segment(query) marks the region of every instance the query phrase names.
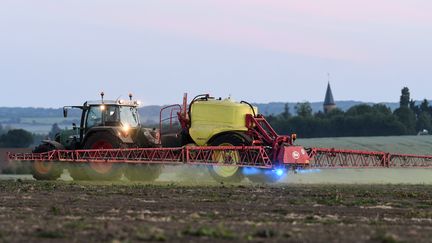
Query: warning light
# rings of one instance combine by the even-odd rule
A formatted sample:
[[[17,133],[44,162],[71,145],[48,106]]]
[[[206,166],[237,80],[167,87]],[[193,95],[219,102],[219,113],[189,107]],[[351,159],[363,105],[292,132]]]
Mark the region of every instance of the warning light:
[[[276,172],[276,175],[280,177],[280,175],[281,177],[284,173],[283,169],[276,169],[275,174]]]

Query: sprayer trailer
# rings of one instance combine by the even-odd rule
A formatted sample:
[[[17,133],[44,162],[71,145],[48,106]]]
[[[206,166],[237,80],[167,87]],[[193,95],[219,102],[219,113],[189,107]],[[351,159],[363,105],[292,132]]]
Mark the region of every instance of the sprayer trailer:
[[[256,107],[245,101],[237,102],[231,99],[214,98],[207,94],[197,96],[188,104],[186,93],[182,103],[161,108],[159,128],[146,128],[141,125],[137,109],[140,102],[132,100],[132,94],[128,100],[106,101],[102,92],[100,101],[86,102],[81,106],[72,106],[64,107],[64,117],[68,116],[68,109],[82,109],[80,126],[73,124],[73,129],[63,131],[56,135],[54,140],[45,140],[30,153],[8,154],[9,160],[31,162],[33,176],[37,179],[52,180],[59,178],[65,168],[75,180],[111,180],[120,179],[123,174],[130,180],[153,181],[161,174],[163,165],[202,165],[207,167],[212,177],[217,181],[238,182],[246,177],[255,182],[273,182],[279,180],[289,169],[316,168],[419,167],[432,167],[432,156],[393,154],[382,152],[329,149],[321,148],[305,148],[295,145],[296,134],[286,135],[278,135],[264,117],[258,111]]]

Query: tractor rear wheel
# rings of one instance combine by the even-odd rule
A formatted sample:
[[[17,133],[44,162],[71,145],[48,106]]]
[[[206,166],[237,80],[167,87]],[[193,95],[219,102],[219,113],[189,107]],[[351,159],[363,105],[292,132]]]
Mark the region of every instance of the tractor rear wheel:
[[[31,172],[33,176],[36,180],[55,180],[59,178],[63,172],[63,167],[58,163],[51,161],[35,161],[34,163],[33,161],[31,168]],[[54,147],[48,144],[42,144],[38,146],[33,150],[33,153],[41,153],[48,152],[55,149]]]
[[[83,167],[85,174],[84,179],[95,180],[119,180],[122,176],[123,172],[121,167],[123,166],[114,163],[100,162],[94,162],[92,163],[86,163]],[[107,132],[101,132],[99,133],[92,134],[90,138],[86,141],[84,145],[84,149],[113,149],[121,147],[121,141],[116,137]]]
[[[125,168],[125,177],[132,181],[154,182],[160,175],[162,172],[163,167],[162,165],[154,164],[138,164],[136,165],[129,165],[129,166]]]
[[[228,166],[209,166],[209,172],[213,179],[219,182],[231,182],[236,183],[240,182],[244,179],[244,175],[239,167],[234,165]],[[235,146],[250,145],[250,141],[240,135],[236,133],[227,133],[216,138],[209,144],[212,146]],[[214,160],[221,164],[225,163],[228,159],[235,163],[240,162],[240,154],[236,151],[215,151],[213,154],[213,160]]]

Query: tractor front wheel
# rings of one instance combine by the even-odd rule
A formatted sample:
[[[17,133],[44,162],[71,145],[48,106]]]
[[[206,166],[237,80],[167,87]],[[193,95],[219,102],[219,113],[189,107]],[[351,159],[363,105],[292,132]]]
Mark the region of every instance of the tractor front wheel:
[[[59,178],[63,172],[63,167],[57,163],[56,163],[52,161],[35,161],[34,163],[33,161],[31,168],[31,172],[33,176],[36,180],[55,180]],[[41,153],[48,152],[55,149],[51,145],[47,144],[42,144],[38,146],[33,150],[33,153]]]

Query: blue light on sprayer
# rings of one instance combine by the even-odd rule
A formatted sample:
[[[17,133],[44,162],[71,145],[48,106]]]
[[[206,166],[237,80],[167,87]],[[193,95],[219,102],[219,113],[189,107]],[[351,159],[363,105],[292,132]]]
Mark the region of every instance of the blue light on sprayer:
[[[284,170],[282,169],[276,169],[275,171],[276,175],[280,177],[284,174]]]
[[[247,176],[250,175],[258,175],[260,174],[272,177],[276,176],[280,178],[281,177],[285,174],[286,170],[283,168],[278,168],[270,170],[266,169],[262,169],[250,167],[244,167],[242,173]]]

